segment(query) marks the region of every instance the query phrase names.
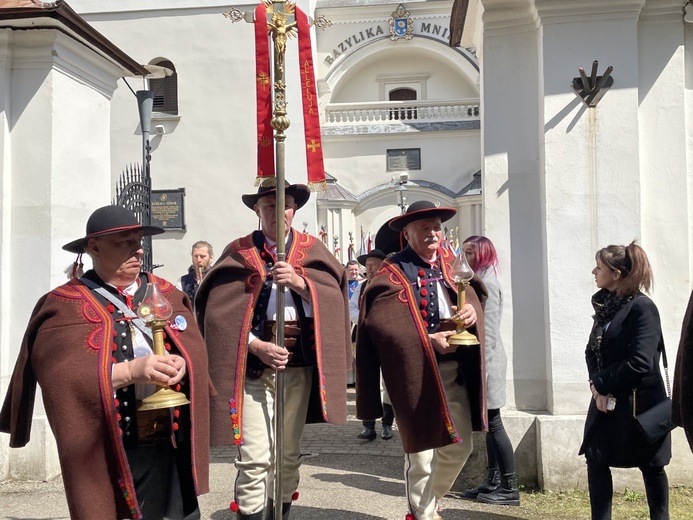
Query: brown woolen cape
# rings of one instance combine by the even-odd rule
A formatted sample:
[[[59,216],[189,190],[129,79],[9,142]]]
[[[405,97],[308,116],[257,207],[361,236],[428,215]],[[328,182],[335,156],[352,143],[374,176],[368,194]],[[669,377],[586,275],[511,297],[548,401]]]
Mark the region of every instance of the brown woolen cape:
[[[434,351],[411,284],[399,266],[386,259],[375,277],[369,285],[363,298],[358,327],[356,354],[356,393],[357,417],[364,420],[375,420],[383,415],[380,390],[380,370],[392,404],[405,453],[414,453],[468,440],[460,438],[451,418]],[[487,431],[486,386],[483,340],[483,309],[476,291],[470,284],[466,290],[466,301],[474,306],[477,314],[477,324],[469,329],[480,340],[481,345],[459,347],[456,352],[469,397],[473,430]],[[442,249],[444,261],[442,265],[443,275],[450,286],[455,287],[450,278],[450,253]],[[485,287],[477,276],[473,282],[485,300]]]
[[[693,452],[693,292],[688,304],[683,322],[675,370],[672,397],[672,421],[684,429],[690,447]]]
[[[0,431],[10,433],[10,447],[24,447],[30,439],[31,422],[37,383],[41,386],[44,404],[49,423],[56,439],[65,489],[71,518],[79,520],[141,518],[132,478],[120,435],[111,374],[111,348],[114,323],[110,314],[91,293],[88,287],[78,280],[72,280],[42,297],[37,303],[27,328],[0,416]],[[173,316],[184,316],[189,326],[182,332],[166,326],[165,331],[173,346],[186,360],[190,385],[193,475],[197,495],[208,492],[209,438],[209,380],[207,372],[207,357],[202,338],[194,322],[188,297],[167,281],[148,275],[150,280],[156,282],[173,307]]]
[[[210,364],[210,376],[218,395],[211,397],[211,445],[243,444],[243,397],[248,351],[247,341],[257,300],[268,272],[250,234],[229,244],[199,287],[195,302],[198,322],[207,346]],[[351,361],[351,350],[347,301],[347,280],[344,268],[318,239],[292,229],[293,237],[286,259],[305,280],[310,291],[313,309],[317,360],[306,423],[327,422],[341,424],[346,423],[346,370]]]

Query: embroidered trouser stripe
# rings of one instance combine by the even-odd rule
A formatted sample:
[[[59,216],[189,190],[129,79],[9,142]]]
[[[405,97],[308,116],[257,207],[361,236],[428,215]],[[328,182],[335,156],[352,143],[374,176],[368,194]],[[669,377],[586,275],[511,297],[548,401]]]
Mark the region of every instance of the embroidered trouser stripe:
[[[244,444],[238,447],[239,453],[235,463],[238,473],[235,486],[236,498],[241,514],[251,514],[261,511],[265,506],[266,498],[273,498],[273,467],[272,454],[273,439],[272,428],[274,412],[275,382],[275,372],[267,369],[258,380],[246,379],[244,392],[243,417],[243,434]],[[314,367],[290,367],[284,371],[284,383],[285,393],[284,406],[283,449],[284,461],[282,469],[283,502],[288,503],[298,486],[301,457],[301,441],[306,419]]]
[[[472,451],[472,431],[470,407],[466,388],[456,382],[459,364],[455,361],[441,362],[439,367],[452,418],[462,442],[448,445],[441,448],[422,451],[417,453],[405,454],[405,468],[404,472],[406,491],[410,511],[419,520],[434,520],[438,502],[450,489],[463,467]],[[422,425],[421,434],[425,434],[425,426]]]

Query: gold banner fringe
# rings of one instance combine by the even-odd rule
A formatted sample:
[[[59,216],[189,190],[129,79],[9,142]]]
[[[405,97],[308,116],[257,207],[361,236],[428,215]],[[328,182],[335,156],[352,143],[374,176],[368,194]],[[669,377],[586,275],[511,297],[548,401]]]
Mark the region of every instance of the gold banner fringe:
[[[275,187],[276,185],[276,177],[257,177],[255,183],[255,187]]]
[[[322,192],[327,191],[327,184],[325,180],[321,180],[323,181],[316,181],[318,182],[313,181],[308,183],[308,190],[311,192]]]

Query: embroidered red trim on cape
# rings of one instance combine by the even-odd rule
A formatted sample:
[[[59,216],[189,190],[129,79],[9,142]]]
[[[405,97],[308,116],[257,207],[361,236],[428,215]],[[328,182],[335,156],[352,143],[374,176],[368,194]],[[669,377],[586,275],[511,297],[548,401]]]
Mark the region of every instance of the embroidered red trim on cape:
[[[239,339],[233,395],[229,403],[229,410],[231,417],[234,439],[234,443],[238,445],[243,444],[243,414],[244,388],[248,350],[247,339],[252,327],[252,320],[255,307],[262,289],[262,281],[267,276],[266,266],[253,242],[252,234],[235,240],[228,246],[231,251],[240,255],[243,259],[244,264],[252,271],[246,282],[246,286],[252,293],[246,308]],[[316,356],[318,365],[321,405],[325,420],[327,420],[326,390],[324,373],[322,367],[322,346],[319,322],[319,306],[317,302],[317,295],[314,285],[306,277],[306,282],[313,299],[316,345]],[[292,230],[293,238],[291,246],[287,252],[286,262],[292,265],[297,273],[303,276],[305,272],[302,264],[306,256],[306,251],[312,247],[318,241],[314,237]]]
[[[114,393],[111,376],[111,368],[112,364],[110,342],[113,329],[113,321],[112,317],[94,296],[89,288],[81,282],[73,280],[74,288],[80,292],[82,297],[87,304],[100,318],[103,331],[101,339],[99,369],[99,383],[101,395],[101,400],[111,439],[118,460],[119,476],[118,480],[121,490],[133,516],[137,518],[142,518],[135,492],[134,484],[121,438],[116,418]]]
[[[459,443],[463,441],[459,436],[451,417],[451,414],[443,386],[434,350],[429,337],[428,331],[424,324],[418,308],[412,303],[418,301],[413,291],[412,285],[398,266],[385,260],[381,269],[388,272],[390,281],[402,287],[399,297],[400,301],[407,304],[415,324],[426,358],[437,376],[436,383],[442,402],[445,403],[444,418],[447,430],[453,442]]]

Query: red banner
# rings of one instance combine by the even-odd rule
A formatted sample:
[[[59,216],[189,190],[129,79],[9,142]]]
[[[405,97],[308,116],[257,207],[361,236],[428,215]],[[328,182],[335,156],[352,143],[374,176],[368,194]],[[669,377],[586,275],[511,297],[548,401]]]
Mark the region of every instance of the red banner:
[[[303,105],[304,131],[306,151],[308,188],[312,191],[323,191],[327,189],[325,177],[317,95],[316,91],[310,35],[310,24],[306,14],[296,7],[295,11],[298,31],[299,56]]]
[[[270,68],[270,50],[268,33],[266,8],[264,4],[260,4],[256,9],[254,15],[255,48],[256,54],[256,90],[257,112],[257,160],[258,168],[257,172],[256,187],[262,184],[269,185],[273,184],[275,175],[274,158],[274,143],[273,130],[271,126],[272,110],[272,90]]]

